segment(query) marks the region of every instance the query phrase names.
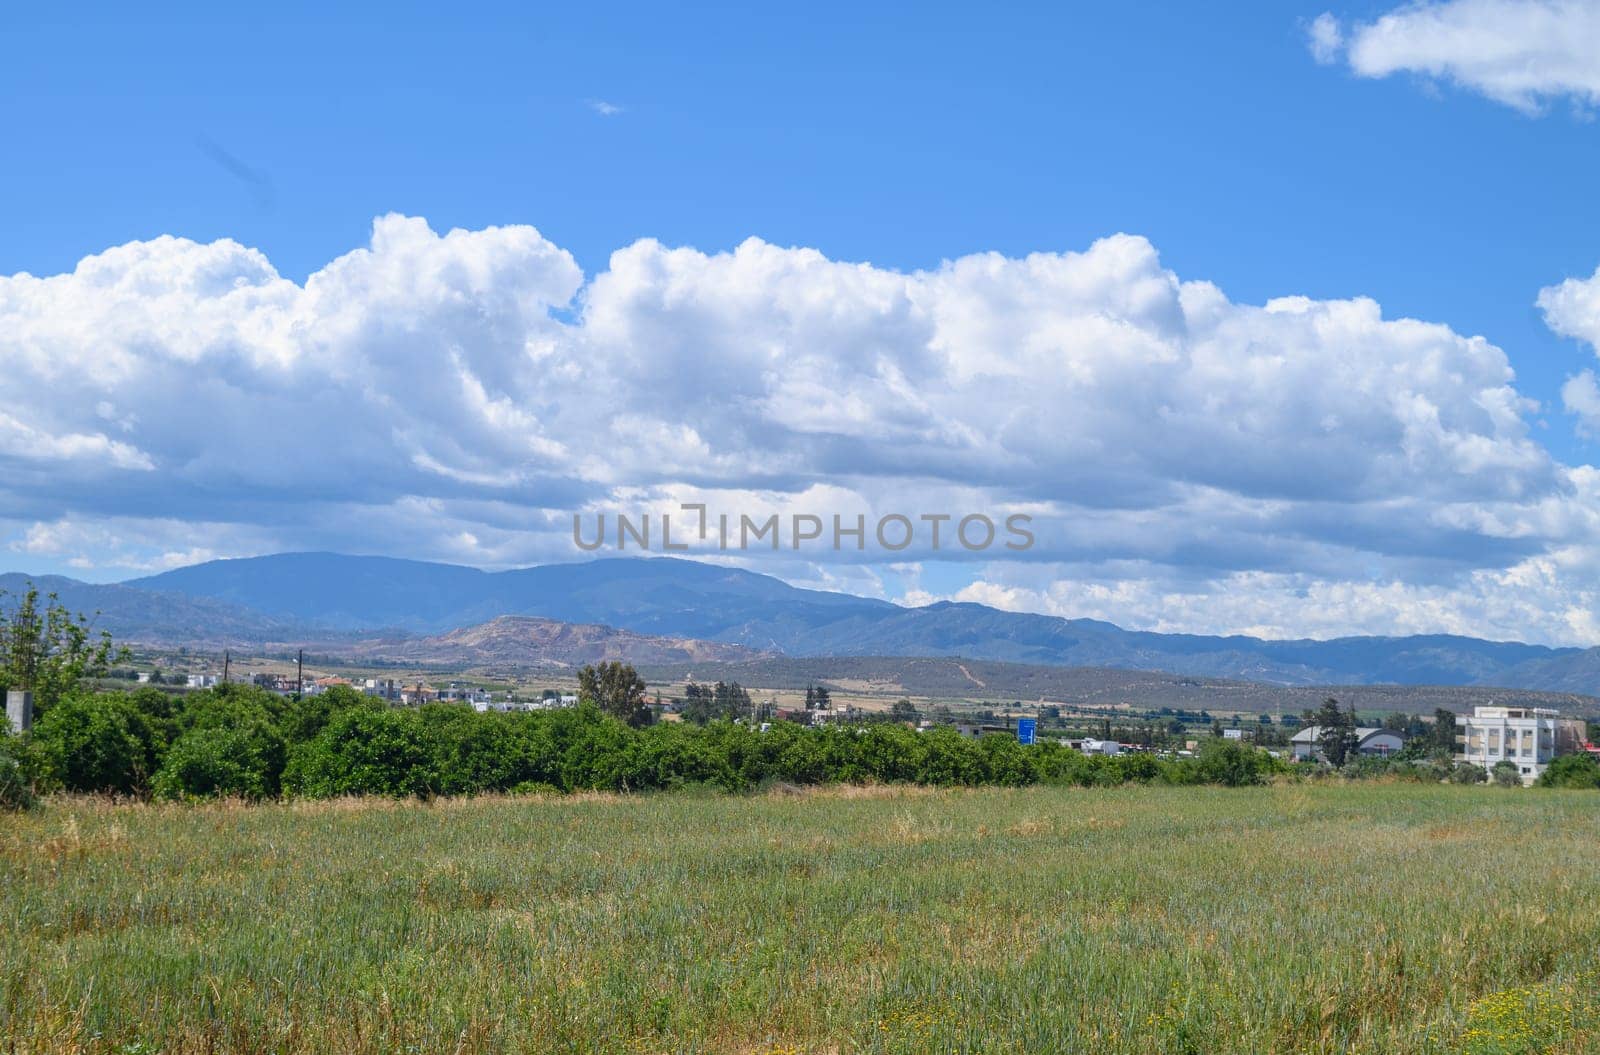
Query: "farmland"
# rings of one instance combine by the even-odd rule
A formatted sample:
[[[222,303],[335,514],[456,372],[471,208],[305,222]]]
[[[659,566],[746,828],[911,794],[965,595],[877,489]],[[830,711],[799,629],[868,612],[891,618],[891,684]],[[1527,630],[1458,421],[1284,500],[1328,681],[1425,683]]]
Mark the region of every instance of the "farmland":
[[[1247,1053],[1596,1051],[1600,1044],[1597,984],[1600,810],[1592,793],[1331,782],[1248,789],[1196,788],[953,790],[854,788],[747,796],[686,794],[160,806],[57,797],[38,811],[0,817],[4,984],[0,1049],[10,1052],[978,1052]]]

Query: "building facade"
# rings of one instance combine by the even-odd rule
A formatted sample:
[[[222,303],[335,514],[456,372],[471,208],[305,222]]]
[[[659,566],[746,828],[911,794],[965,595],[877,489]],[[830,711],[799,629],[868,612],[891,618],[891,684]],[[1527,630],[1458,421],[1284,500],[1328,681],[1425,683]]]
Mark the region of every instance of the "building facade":
[[[1556,710],[1522,707],[1476,706],[1472,715],[1457,715],[1457,760],[1492,770],[1497,763],[1508,761],[1517,765],[1523,784],[1532,784],[1556,756],[1582,750],[1586,732],[1583,720],[1562,718]]]

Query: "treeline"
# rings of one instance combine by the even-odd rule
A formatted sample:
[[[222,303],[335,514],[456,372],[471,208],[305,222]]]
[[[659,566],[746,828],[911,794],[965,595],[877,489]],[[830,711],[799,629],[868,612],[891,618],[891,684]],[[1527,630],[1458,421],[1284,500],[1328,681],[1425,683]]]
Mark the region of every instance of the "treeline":
[[[1165,762],[1150,755],[1086,756],[1054,742],[1025,746],[1004,733],[973,740],[946,728],[921,733],[893,724],[812,728],[778,721],[764,731],[753,724],[718,721],[703,726],[666,722],[637,728],[588,704],[548,713],[481,713],[450,703],[401,710],[341,686],[305,699],[284,698],[252,687],[229,685],[174,697],[155,689],[69,696],[50,707],[27,737],[0,741],[15,804],[32,794],[62,790],[181,800],[223,796],[259,799],[356,795],[435,796],[506,792],[605,790],[640,791],[700,787],[743,792],[773,781],[807,785],[847,782],[912,783],[945,786],[1064,784],[1095,786],[1141,783],[1251,785],[1287,768],[1265,753],[1230,741],[1213,741],[1196,758]]]
[[[806,785],[871,782],[963,786],[1174,784],[1257,785],[1281,774],[1467,781],[1483,779],[1482,770],[1438,762],[1355,761],[1342,768],[1290,764],[1233,739],[1207,738],[1194,758],[1164,759],[1151,754],[1085,755],[1054,741],[1025,746],[1006,733],[972,739],[944,726],[923,733],[892,723],[811,727],[777,721],[765,729],[743,722],[628,724],[587,702],[575,708],[535,713],[480,713],[453,703],[401,709],[341,686],[301,700],[246,686],[230,685],[174,697],[148,686],[131,693],[75,693],[50,705],[27,737],[0,736],[0,800],[15,807],[51,791],[109,793],[159,800],[317,798],[351,795],[432,796],[596,790],[647,791],[697,787],[742,792],[773,782]],[[1559,760],[1541,784],[1600,788],[1600,766],[1585,755]]]

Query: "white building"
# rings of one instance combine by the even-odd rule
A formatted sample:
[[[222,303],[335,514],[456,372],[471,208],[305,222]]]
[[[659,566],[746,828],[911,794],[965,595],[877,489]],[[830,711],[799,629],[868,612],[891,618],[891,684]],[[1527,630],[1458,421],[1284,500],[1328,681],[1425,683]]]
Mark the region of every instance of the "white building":
[[[1361,757],[1374,757],[1385,758],[1401,750],[1404,745],[1404,738],[1400,733],[1387,729],[1367,727],[1361,727],[1354,730],[1356,738],[1355,753]],[[1321,726],[1314,725],[1301,728],[1290,739],[1293,761],[1326,761],[1320,744],[1322,730]]]
[[[1587,732],[1583,720],[1561,718],[1557,710],[1523,707],[1477,706],[1471,716],[1457,715],[1457,760],[1480,766],[1490,772],[1498,762],[1509,761],[1517,765],[1523,784],[1532,784],[1556,756],[1581,750]]]

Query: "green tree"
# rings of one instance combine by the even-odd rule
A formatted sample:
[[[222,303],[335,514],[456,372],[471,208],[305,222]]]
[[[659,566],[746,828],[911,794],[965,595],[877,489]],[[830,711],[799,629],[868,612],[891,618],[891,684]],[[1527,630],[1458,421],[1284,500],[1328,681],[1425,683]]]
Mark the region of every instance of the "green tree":
[[[1202,781],[1234,787],[1264,784],[1271,769],[1271,758],[1264,752],[1238,741],[1221,738],[1210,738],[1201,745],[1198,758],[1198,771]]]
[[[635,726],[649,724],[650,713],[645,701],[646,685],[633,666],[616,661],[583,667],[579,674],[579,696],[595,704],[603,712]]]
[[[282,778],[287,791],[311,797],[329,797],[348,794],[374,794],[400,797],[432,794],[437,788],[432,747],[423,720],[415,710],[349,708],[336,715],[313,741],[299,745],[293,752]]]
[[[1354,711],[1345,711],[1334,698],[1328,697],[1315,713],[1314,720],[1319,727],[1318,742],[1322,754],[1329,764],[1337,768],[1342,767],[1355,752],[1358,741]]]
[[[916,722],[919,717],[919,713],[910,698],[902,698],[895,701],[890,710],[890,715],[893,720],[900,722]]]
[[[35,710],[41,717],[85,679],[106,676],[114,662],[126,661],[127,652],[115,647],[108,632],[94,633],[87,617],[70,613],[53,593],[46,596],[42,607],[39,591],[30,585],[9,609],[0,614],[0,688],[32,691]],[[0,590],[0,604],[9,595]]]
[[[366,695],[349,686],[336,685],[314,695],[301,697],[286,702],[281,725],[287,740],[292,743],[304,742],[314,738],[338,715],[352,709],[387,711],[389,705],[380,698]]]
[[[1586,789],[1600,789],[1600,762],[1586,752],[1565,755],[1554,759],[1536,781],[1536,785],[1542,787]]]
[[[128,698],[117,693],[92,696],[72,696],[59,701],[37,723],[31,733],[51,782],[72,791],[93,792],[142,793],[159,765],[166,746],[150,721]]]
[[[1490,776],[1494,784],[1503,787],[1510,787],[1521,786],[1522,780],[1517,764],[1508,760],[1501,760],[1493,765]]]
[[[690,681],[685,687],[681,713],[685,720],[702,726],[721,716],[716,709],[713,690],[708,686],[703,686]]]
[[[1430,736],[1431,745],[1435,752],[1452,755],[1456,752],[1457,722],[1455,712],[1442,708],[1436,708]]]
[[[163,799],[178,799],[235,796],[251,799],[261,799],[276,796],[283,763],[283,742],[273,731],[257,724],[241,727],[198,727],[180,737],[169,749],[161,767],[151,782],[153,796]]]

